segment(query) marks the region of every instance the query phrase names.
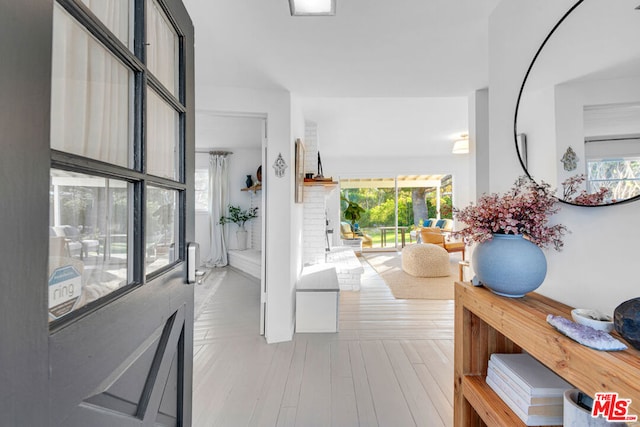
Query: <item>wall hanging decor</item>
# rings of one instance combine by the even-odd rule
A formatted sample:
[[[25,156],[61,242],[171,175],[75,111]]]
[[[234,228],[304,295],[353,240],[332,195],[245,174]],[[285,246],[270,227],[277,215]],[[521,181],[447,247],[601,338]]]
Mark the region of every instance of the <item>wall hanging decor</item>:
[[[317,173],[316,178],[318,178],[322,179],[323,177],[323,169],[320,154],[319,150],[318,152],[317,159],[318,157],[317,164]]]
[[[281,153],[279,153],[278,156],[273,165],[273,167],[275,171],[276,177],[280,178],[284,177],[286,168],[288,167]]]
[[[296,139],[295,144],[295,203],[303,203],[304,189],[304,164],[305,148],[303,143],[300,139]]]
[[[569,146],[561,159],[561,163],[562,162],[564,166],[564,170],[568,171],[572,171],[576,169],[577,165],[578,158],[574,150]]]

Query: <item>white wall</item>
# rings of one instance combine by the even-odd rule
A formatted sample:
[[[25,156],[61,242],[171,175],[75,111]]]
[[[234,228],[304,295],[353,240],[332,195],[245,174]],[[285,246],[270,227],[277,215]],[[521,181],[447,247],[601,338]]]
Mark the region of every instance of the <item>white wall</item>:
[[[292,138],[291,95],[285,91],[274,91],[224,87],[206,86],[199,86],[196,96],[196,109],[200,111],[209,111],[266,114],[268,126],[268,150],[267,157],[262,169],[263,181],[263,189],[262,193],[265,210],[263,229],[266,235],[262,252],[263,260],[268,253],[266,268],[267,297],[266,324],[265,337],[269,343],[291,340],[294,329],[295,276],[290,262],[300,253],[299,247],[295,246],[293,235],[293,183],[292,179],[294,138]],[[277,178],[272,167],[279,153],[289,167],[283,178]]]
[[[624,205],[594,208],[563,206],[561,212],[552,219],[565,225],[572,231],[565,239],[565,249],[561,252],[547,251],[548,275],[539,292],[573,306],[595,308],[610,313],[620,302],[637,296],[637,280],[633,274],[633,266],[637,261],[637,243],[640,239],[640,229],[637,225],[640,209],[639,202]],[[548,32],[559,18],[574,4],[574,0],[523,0],[519,1],[503,0],[494,11],[490,19],[489,37],[490,105],[490,161],[492,166],[487,171],[478,171],[490,175],[491,191],[505,191],[522,172],[517,160],[513,138],[513,121],[515,104],[522,80],[532,57]]]
[[[562,145],[563,150],[567,150],[567,145],[571,145],[574,149],[580,149],[574,142],[568,143],[568,139],[562,139],[563,144],[556,144],[556,119],[554,95],[555,91],[553,87],[549,87],[542,89],[525,91],[522,97],[518,114],[518,132],[526,135],[528,145],[527,152],[527,169],[534,179],[544,181],[557,188],[558,178],[558,172],[562,167],[560,160],[562,154],[558,154],[557,145]]]
[[[289,272],[294,281],[291,305],[293,309],[290,315],[295,316],[295,286],[301,274],[303,266],[303,222],[304,204],[298,204],[294,202],[295,196],[295,156],[294,153],[291,157],[289,172],[291,192],[288,201],[291,208],[291,245],[292,251],[290,257],[289,268]],[[299,138],[304,142],[305,130],[305,120],[299,97],[291,95],[290,126],[290,132],[291,136],[290,143],[295,152],[295,140]]]
[[[469,183],[470,191],[469,196],[474,201],[478,196],[489,192],[489,177],[486,173],[490,166],[489,151],[489,90],[485,88],[476,91],[469,95],[469,146],[470,150],[469,161],[470,178]]]

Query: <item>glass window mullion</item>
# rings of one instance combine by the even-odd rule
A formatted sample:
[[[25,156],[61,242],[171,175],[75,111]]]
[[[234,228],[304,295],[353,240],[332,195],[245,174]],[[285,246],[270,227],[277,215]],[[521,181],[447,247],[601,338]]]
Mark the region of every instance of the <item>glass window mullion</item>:
[[[144,225],[145,205],[144,201],[145,195],[145,186],[144,181],[138,181],[133,185],[131,201],[132,209],[131,213],[132,215],[131,221],[132,229],[131,235],[132,251],[130,258],[130,268],[134,281],[138,283],[144,284],[146,275],[143,251],[144,245]]]
[[[133,28],[134,40],[134,54],[142,63],[146,63],[146,37],[145,14],[145,0],[134,0],[134,14],[133,12],[134,20]]]
[[[154,89],[154,92],[166,102],[172,106],[175,110],[181,113],[186,111],[186,108],[178,97],[175,96],[164,86],[151,74],[147,74],[147,83],[150,87]]]

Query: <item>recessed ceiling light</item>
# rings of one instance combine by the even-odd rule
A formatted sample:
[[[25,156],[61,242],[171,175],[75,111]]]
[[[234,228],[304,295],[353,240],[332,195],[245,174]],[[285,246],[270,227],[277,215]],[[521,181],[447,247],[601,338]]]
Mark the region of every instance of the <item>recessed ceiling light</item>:
[[[291,15],[294,16],[331,16],[335,15],[335,0],[289,0]]]

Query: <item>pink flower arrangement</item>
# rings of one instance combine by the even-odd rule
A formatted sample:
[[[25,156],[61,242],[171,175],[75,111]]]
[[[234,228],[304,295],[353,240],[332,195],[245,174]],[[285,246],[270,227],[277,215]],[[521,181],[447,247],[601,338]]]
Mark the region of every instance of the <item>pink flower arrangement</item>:
[[[587,191],[583,189],[578,193],[578,189],[582,183],[586,180],[586,176],[583,174],[579,174],[571,177],[562,182],[563,192],[563,199],[568,202],[583,205],[592,206],[605,204],[607,199],[611,196],[611,191],[605,187],[601,187],[597,193],[587,193]]]
[[[491,239],[493,234],[521,234],[536,245],[543,248],[553,244],[555,250],[560,250],[563,245],[562,238],[567,231],[566,227],[560,224],[548,225],[549,217],[553,214],[558,212],[557,200],[549,184],[543,182],[538,184],[527,177],[523,176],[517,179],[510,191],[503,195],[491,194],[480,197],[476,205],[472,204],[463,209],[454,209],[455,218],[468,225],[453,235],[462,237],[467,244],[474,242],[483,242]]]

